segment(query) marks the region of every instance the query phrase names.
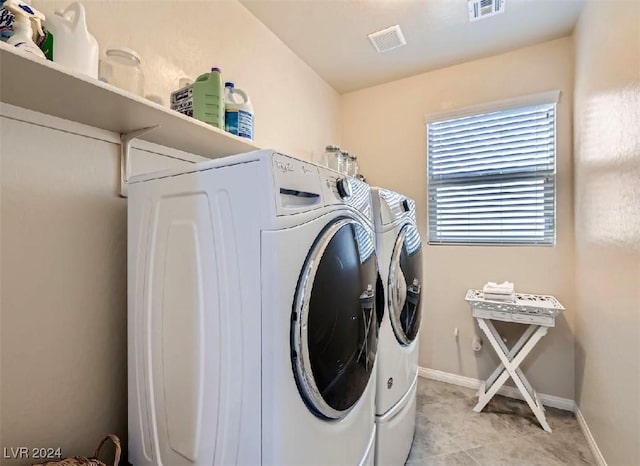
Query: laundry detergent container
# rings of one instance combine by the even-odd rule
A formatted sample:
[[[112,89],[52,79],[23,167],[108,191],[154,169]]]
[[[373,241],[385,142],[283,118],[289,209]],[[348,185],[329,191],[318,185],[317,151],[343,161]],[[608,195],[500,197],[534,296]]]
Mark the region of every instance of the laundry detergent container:
[[[98,79],[99,47],[95,37],[89,33],[87,28],[85,10],[83,5],[76,2],[63,11],[57,11],[53,14],[47,15],[45,23],[47,30],[53,34],[53,61],[70,69]]]

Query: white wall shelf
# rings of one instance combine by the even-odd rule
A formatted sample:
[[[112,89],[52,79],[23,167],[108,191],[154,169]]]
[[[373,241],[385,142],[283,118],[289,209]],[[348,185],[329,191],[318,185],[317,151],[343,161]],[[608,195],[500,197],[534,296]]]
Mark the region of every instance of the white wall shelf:
[[[207,124],[181,114],[92,78],[66,69],[54,63],[25,55],[0,41],[0,101],[9,104],[117,133],[128,133],[143,128],[159,126],[156,130],[145,133],[140,139],[208,158],[216,158],[260,149],[253,142],[233,135]]]

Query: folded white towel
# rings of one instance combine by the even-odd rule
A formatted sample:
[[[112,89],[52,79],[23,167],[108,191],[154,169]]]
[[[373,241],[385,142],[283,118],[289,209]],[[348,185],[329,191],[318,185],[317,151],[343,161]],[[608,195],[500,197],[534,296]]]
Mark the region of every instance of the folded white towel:
[[[514,293],[514,283],[506,281],[504,283],[498,284],[494,282],[489,282],[483,286],[483,293],[498,294],[509,295]]]
[[[483,293],[483,296],[485,300],[495,301],[506,302],[515,302],[515,293],[507,294],[501,294]]]

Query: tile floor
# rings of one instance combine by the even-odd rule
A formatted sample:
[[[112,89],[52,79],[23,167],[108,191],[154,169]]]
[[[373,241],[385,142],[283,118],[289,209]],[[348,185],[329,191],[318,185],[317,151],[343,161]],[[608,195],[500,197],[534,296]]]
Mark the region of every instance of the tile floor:
[[[547,419],[553,431],[551,435],[541,429],[532,413],[524,402],[497,395],[481,413],[471,411],[476,402],[475,390],[435,381],[418,378],[416,431],[413,445],[406,466],[429,465],[545,466],[568,465],[592,465],[596,464],[573,413],[552,408],[546,408]]]

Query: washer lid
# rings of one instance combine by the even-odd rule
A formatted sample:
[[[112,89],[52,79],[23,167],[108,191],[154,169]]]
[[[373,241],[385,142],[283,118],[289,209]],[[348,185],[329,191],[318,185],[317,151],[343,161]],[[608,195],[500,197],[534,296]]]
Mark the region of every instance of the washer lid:
[[[317,238],[305,262],[297,288],[292,317],[292,363],[298,387],[305,402],[311,411],[319,417],[327,419],[339,419],[347,415],[365,391],[374,366],[377,349],[376,285],[377,271],[373,232],[351,218],[341,218],[329,224]]]
[[[420,237],[415,224],[409,223],[404,225],[396,239],[390,265],[388,287],[388,299],[389,317],[397,340],[403,345],[410,345],[417,336],[421,319],[422,263],[422,251]]]

